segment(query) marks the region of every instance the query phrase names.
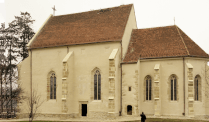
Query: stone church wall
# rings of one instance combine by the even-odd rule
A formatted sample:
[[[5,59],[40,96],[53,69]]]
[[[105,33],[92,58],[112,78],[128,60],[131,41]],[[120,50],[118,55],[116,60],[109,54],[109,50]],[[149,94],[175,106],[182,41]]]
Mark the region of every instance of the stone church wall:
[[[62,109],[62,100],[61,102],[62,96],[62,79],[63,75],[62,72],[63,66],[62,61],[66,54],[67,54],[66,47],[58,47],[56,48],[52,48],[36,49],[32,50],[32,75],[33,89],[38,91],[38,94],[40,94],[42,99],[45,100],[45,101],[40,108],[40,113],[54,114],[58,114],[61,113]],[[48,99],[47,101],[47,96],[49,91],[47,89],[47,80],[50,72],[54,72],[56,77],[56,99]]]
[[[90,116],[97,112],[108,112],[108,106],[109,88],[108,90],[109,85],[108,81],[109,73],[109,61],[108,59],[113,49],[118,48],[120,48],[120,43],[102,43],[104,44],[85,45],[75,46],[71,46],[69,47],[69,51],[74,51],[74,63],[75,61],[74,70],[74,86],[73,84],[74,90],[74,99],[71,99],[75,102],[74,106],[73,113],[79,113],[79,102],[86,101],[88,102],[88,111]],[[91,82],[93,82],[93,76],[92,72],[95,68],[100,70],[101,76],[101,100],[94,100],[91,92],[92,88]],[[118,54],[120,54],[120,50],[119,49]]]
[[[209,115],[209,78],[206,78],[206,85],[204,86],[206,94],[205,92],[205,105],[206,111],[206,115]],[[205,65],[207,66],[205,66],[207,71],[206,76],[207,77],[209,77],[209,73],[208,69],[209,71],[209,66]],[[209,119],[209,116],[206,117]]]
[[[138,76],[137,64],[123,64],[122,67],[123,71],[122,72],[122,103],[123,106],[122,111],[122,115],[125,116],[130,116],[129,114],[137,116],[139,112],[138,107]],[[127,107],[130,106],[132,107],[132,111],[128,111]]]
[[[154,98],[154,92],[156,92],[154,88],[155,76],[155,72],[154,68],[156,64],[160,64],[159,71],[160,69],[159,79],[158,79],[160,84],[159,89],[159,98],[161,102],[160,109],[159,107],[160,116],[183,116],[184,110],[184,101],[183,78],[183,58],[173,58],[171,59],[151,59],[141,60],[140,67],[140,72],[139,70],[140,75],[139,88],[138,88],[140,95],[139,94],[140,99],[139,106],[139,112],[145,112],[146,115],[155,115]],[[185,112],[186,116],[190,116],[188,112],[194,109],[194,117],[201,117],[205,116],[207,109],[207,103],[203,102],[206,100],[204,93],[206,91],[203,86],[205,86],[204,73],[205,67],[204,63],[205,61],[204,59],[186,58],[184,62],[185,64],[185,99],[186,97],[185,104]],[[122,93],[123,101],[123,115],[127,115],[127,105],[132,105],[137,101],[134,96],[134,91],[136,86],[134,83],[135,79],[134,78],[136,74],[134,71],[138,65],[134,64],[123,64],[123,71],[122,75],[123,87],[123,95]],[[201,79],[201,94],[199,94],[199,98],[202,98],[198,101],[194,101],[194,107],[189,109],[189,100],[188,102],[189,97],[188,88],[188,79],[189,77],[187,63],[190,63],[193,67],[192,76],[193,82],[196,75],[200,75]],[[172,75],[176,76],[177,80],[177,100],[173,101],[169,100],[171,99],[170,76]],[[146,100],[145,93],[146,93],[145,84],[145,76],[151,76],[152,82],[152,100]],[[128,86],[133,86],[133,91],[128,91]],[[133,108],[133,115],[135,115],[134,112],[135,109]],[[191,94],[194,96],[194,93]]]
[[[141,111],[143,111],[147,114],[150,115],[155,115],[155,111],[154,102],[155,99],[153,94],[154,90],[154,85],[155,81],[159,81],[159,98],[161,103],[158,111],[161,113],[158,115],[167,116],[182,116],[183,110],[183,62],[182,58],[178,59],[171,58],[173,59],[153,59],[141,60],[141,66],[140,73],[141,71],[140,85],[144,87],[141,88],[141,93],[143,93],[141,97]],[[152,82],[152,100],[146,100],[145,95],[145,78],[147,75],[151,76]],[[170,83],[170,78],[172,75],[176,76],[177,80],[177,100],[175,101],[171,101],[171,95],[170,90],[171,92]],[[155,72],[154,68],[156,64],[160,65],[159,71],[160,69],[159,79],[157,80],[154,79],[155,75],[154,77]]]
[[[33,89],[43,96],[41,99],[45,101],[40,108],[38,114],[45,116],[56,116],[64,117],[64,115],[68,117],[81,117],[81,104],[87,104],[88,108],[87,117],[99,117],[103,118],[111,116],[118,116],[120,109],[120,93],[121,91],[120,86],[121,82],[120,61],[121,56],[120,43],[118,42],[113,42],[111,43],[102,43],[87,45],[79,45],[75,46],[50,48],[38,49],[34,49],[32,52],[32,71]],[[155,72],[154,67],[158,64],[160,65],[159,70],[159,98],[161,102],[160,115],[165,116],[183,116],[184,108],[184,103],[183,99],[184,95],[183,86],[183,58],[170,58],[166,59],[148,59],[140,61],[140,68],[137,63],[131,64],[122,64],[122,70],[122,116],[128,116],[127,105],[132,106],[132,116],[138,116],[142,111],[147,115],[155,115],[154,90],[154,83],[152,85],[152,100],[149,101],[145,100],[145,77],[150,75],[153,83],[154,82]],[[208,88],[206,82],[204,70],[205,70],[205,60],[196,58],[185,58],[185,92],[186,90],[185,112],[187,117],[189,110],[194,110],[193,115],[196,117],[201,117],[209,113],[209,105],[208,103],[209,99],[207,95]],[[26,94],[30,94],[30,56],[18,65],[19,80]],[[202,92],[200,95],[200,101],[193,101],[193,108],[189,105],[188,96],[188,84],[190,75],[194,82],[194,79],[197,74],[201,77],[201,86]],[[66,56],[68,52],[74,52],[67,62],[67,66],[68,74],[66,78],[67,85],[66,110],[64,113],[62,103],[63,79],[63,58]],[[92,93],[93,88],[92,84],[93,80],[93,71],[98,69],[101,74],[101,100],[93,100]],[[48,98],[47,84],[48,74],[53,71],[56,75],[57,81],[57,98],[53,100]],[[114,75],[115,90],[114,95],[114,114],[109,114],[109,86],[110,70]],[[177,78],[177,101],[170,101],[170,81],[169,77],[174,74]],[[25,101],[20,107],[22,116],[26,115],[27,109]],[[114,48],[119,50],[113,60],[109,60],[109,57]],[[187,63],[191,64],[193,68],[192,72],[188,72]],[[191,75],[187,73],[193,73]]]
[[[205,115],[205,114],[207,107],[207,92],[206,92],[208,87],[206,86],[208,86],[205,79],[205,68],[206,68],[205,64],[205,60],[200,58],[186,58],[186,60],[185,61],[191,64],[192,64],[193,68],[193,81],[197,75],[199,75],[201,79],[201,91],[198,91],[202,93],[198,95],[199,100],[197,102],[195,99],[193,104],[195,106],[193,107],[194,111],[194,116],[196,116]],[[204,87],[205,86],[207,87]]]
[[[121,64],[120,66],[121,60],[121,51],[118,50],[117,54],[116,55],[114,60],[115,64],[114,68],[115,70],[115,115],[119,115],[119,113],[121,109]],[[109,68],[111,68],[110,66]]]
[[[30,64],[30,59],[29,57],[27,58],[22,62],[18,64],[18,84],[20,84],[20,85],[24,91],[30,91],[30,66],[29,68]],[[23,113],[26,113],[27,111],[27,105],[24,101],[23,104],[19,104],[18,107],[19,108],[23,108],[25,109],[21,109],[22,114]],[[24,94],[25,96],[29,94],[28,92],[24,92]]]
[[[39,49],[34,49],[32,52],[32,71],[33,75],[32,79],[33,83],[33,89],[36,89],[42,96],[41,98],[45,101],[39,109],[39,113],[50,115],[58,115],[63,114],[70,115],[76,117],[81,117],[81,107],[80,107],[82,103],[87,104],[87,117],[96,116],[101,112],[101,115],[108,114],[108,109],[109,85],[108,81],[109,73],[109,57],[113,49],[118,49],[115,61],[116,75],[116,80],[115,95],[116,97],[115,106],[116,104],[115,111],[119,116],[120,104],[120,87],[120,69],[120,64],[119,59],[116,59],[121,57],[121,52],[120,48],[121,46],[120,42],[112,42],[108,43],[103,43],[80,45],[70,46],[67,48],[66,46],[62,47],[47,48]],[[93,81],[92,76],[92,71],[95,69],[99,69],[101,74],[101,100],[95,100],[91,98],[92,96],[91,90],[93,86],[90,85]],[[72,58],[67,61],[67,65],[68,75],[66,78],[67,89],[66,104],[67,109],[63,112],[62,94],[63,96],[63,70],[64,66],[62,61],[68,52],[73,52]],[[53,71],[56,76],[57,88],[56,99],[47,99],[47,81],[48,73]],[[26,88],[26,92],[30,93],[29,92],[30,90],[29,86],[30,80],[28,71],[30,67],[30,57],[29,57],[20,64],[19,63],[20,69],[21,78],[27,70],[27,77],[22,79],[21,83],[22,82]],[[24,111],[24,106],[20,108]],[[25,111],[21,113],[25,113]],[[28,85],[25,84],[28,83]],[[97,113],[97,115],[94,114]]]

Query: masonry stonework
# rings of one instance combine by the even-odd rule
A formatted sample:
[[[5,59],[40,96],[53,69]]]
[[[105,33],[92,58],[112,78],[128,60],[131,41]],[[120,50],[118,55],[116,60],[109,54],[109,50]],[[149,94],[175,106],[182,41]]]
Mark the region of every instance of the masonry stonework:
[[[109,113],[114,113],[115,111],[115,60],[114,59],[110,59],[109,62],[109,99],[108,97],[109,101],[108,103]]]
[[[135,91],[134,96],[135,94],[135,105],[132,107],[136,108],[132,110],[135,110],[135,115],[139,115],[139,108],[138,110],[139,106],[138,107],[139,99],[139,89],[138,85],[139,79],[138,78],[139,74],[138,70],[135,70],[135,74],[134,79],[135,77],[135,82],[134,87],[133,87]]]
[[[188,79],[187,77],[188,81],[188,114],[190,117],[194,117],[194,86],[193,71],[193,66],[192,68],[191,64],[187,63],[188,68],[187,69],[187,75]]]
[[[157,116],[160,116],[161,114],[161,101],[160,88],[161,90],[160,85],[160,65],[158,64],[156,64],[154,70],[154,84],[153,82],[154,86],[154,100],[155,114],[153,115]]]

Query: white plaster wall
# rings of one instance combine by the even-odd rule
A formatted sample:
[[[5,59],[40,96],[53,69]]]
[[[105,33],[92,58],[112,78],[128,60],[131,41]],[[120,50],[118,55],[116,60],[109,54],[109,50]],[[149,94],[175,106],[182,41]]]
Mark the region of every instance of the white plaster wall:
[[[162,110],[161,110],[163,115],[173,115],[182,116],[183,111],[184,113],[183,92],[183,59],[181,58],[179,59],[169,60],[165,60],[160,62],[161,64],[161,98],[161,102]],[[169,77],[173,74],[177,76],[177,90],[178,95],[177,97],[177,101],[171,101],[168,97],[168,88],[170,91],[170,85],[169,87],[168,82],[170,82]]]
[[[209,86],[207,85],[205,85],[205,93],[206,91],[205,96],[205,103],[206,111],[206,115],[209,115]],[[208,77],[209,75],[209,70],[208,72],[207,70],[206,76]],[[209,82],[209,78],[207,78],[206,77],[207,82]],[[209,68],[209,66],[205,66],[208,67],[206,69],[208,70]]]
[[[101,43],[90,45],[85,45],[71,46],[69,47],[69,51],[74,51],[74,82],[74,98],[75,102],[73,111],[74,113],[78,113],[78,107],[79,105],[78,101],[89,101],[88,106],[90,112],[93,111],[99,111],[108,112],[108,107],[109,87],[108,79],[109,75],[109,59],[108,59],[112,51],[112,50],[117,48],[119,49],[118,54],[121,54],[120,47],[121,46],[119,42],[114,42],[116,43]],[[99,68],[101,71],[101,80],[102,84],[101,89],[101,95],[102,100],[100,101],[93,100],[93,101],[90,100],[91,88],[91,80],[93,80],[91,76],[91,72],[95,67]]]
[[[207,85],[205,81],[205,59],[197,58],[186,58],[185,62],[190,63],[193,67],[193,80],[194,80],[196,75],[200,75],[201,79],[201,81],[202,85],[201,83],[202,88],[201,86],[202,92],[202,101],[194,101],[194,113],[195,117],[197,115],[205,115],[207,105],[206,107],[207,102],[206,104],[205,101],[205,86]]]
[[[18,64],[18,84],[20,84],[19,88],[20,86],[23,89],[24,93],[23,95],[25,96],[29,94],[30,94],[30,66],[29,68],[30,64],[30,57],[29,59],[30,55],[29,57],[25,59],[25,60]],[[25,113],[27,112],[28,108],[27,103],[26,105],[25,99],[22,104],[19,104],[19,108],[22,108],[20,112]]]
[[[135,17],[134,6],[133,6],[130,13],[127,23],[125,29],[124,34],[122,38],[122,57],[124,58],[125,55],[127,51],[131,36],[132,30],[133,29],[137,29],[136,19]]]
[[[119,42],[113,42],[111,43],[101,43],[85,45],[69,46],[69,52],[74,51],[73,56],[68,61],[68,65],[69,73],[67,81],[68,81],[68,95],[67,99],[68,113],[79,113],[79,101],[88,101],[88,112],[108,112],[109,82],[108,84],[109,70],[109,55],[111,54],[112,50],[118,48],[119,50],[114,61],[116,62],[115,66],[119,67],[120,57],[121,52],[120,47],[121,46]],[[152,82],[154,79],[154,68],[155,64],[160,64],[160,88],[161,110],[161,115],[176,115],[181,116],[183,112],[183,59],[181,58],[174,58],[170,59],[159,59],[141,60],[140,62],[139,92],[139,112],[143,112],[148,115],[154,115],[154,101],[145,101],[143,88],[144,78],[149,74],[152,78]],[[57,47],[55,48],[34,49],[32,52],[32,60],[33,88],[38,91],[38,93],[42,95],[42,99],[45,100],[40,109],[40,113],[52,113],[54,114],[61,113],[62,77],[62,61],[67,53],[67,47]],[[128,105],[132,105],[134,111],[135,109],[136,100],[134,94],[136,89],[133,88],[135,84],[135,70],[139,69],[136,63],[132,64],[122,64],[123,71],[122,74],[125,96],[123,96],[123,115],[127,115],[126,110]],[[102,84],[102,101],[90,101],[91,89],[91,72],[96,66],[101,70]],[[18,65],[20,77],[18,82],[21,82],[22,86],[26,93],[30,93],[30,56]],[[46,100],[47,96],[47,76],[50,71],[55,71],[57,79],[57,100]],[[205,80],[203,71],[205,66],[204,63],[205,59],[186,58],[185,63],[189,63],[193,65],[193,77],[199,74],[202,80],[202,88],[204,89]],[[170,101],[168,98],[168,80],[171,74],[177,75],[178,87],[178,101]],[[194,101],[194,115],[204,115],[209,113],[207,106],[209,104],[204,102],[209,100],[206,99],[203,90],[202,95],[202,102],[198,101]],[[115,94],[116,112],[120,111],[120,69],[121,68],[116,68],[116,85]],[[26,113],[26,104],[24,103],[20,106],[22,113]],[[188,87],[185,88],[186,94],[186,116],[188,112],[187,97]],[[186,64],[185,65],[185,83],[187,87],[187,75]],[[132,87],[132,91],[128,91],[128,86]]]
[[[146,76],[149,75],[152,77],[152,83],[154,80],[154,67],[156,64],[160,64],[160,89],[161,109],[161,114],[164,115],[182,115],[183,111],[183,64],[182,59],[170,59],[172,60],[166,59],[162,59],[160,60],[147,60],[141,61],[141,71],[140,69],[141,75],[140,81],[141,86],[144,86],[143,83]],[[168,84],[169,77],[173,74],[174,74],[177,76],[178,86],[178,96],[179,100],[177,101],[171,101],[169,100],[168,87],[169,87]],[[154,114],[154,104],[153,95],[151,101],[147,101],[143,98],[145,98],[143,89],[141,89],[142,96],[141,97],[141,109],[147,114]],[[152,87],[154,85],[153,83]]]
[[[40,108],[41,111],[38,112],[42,113],[51,113],[56,114],[61,113],[62,101],[61,102],[62,94],[62,70],[63,66],[62,65],[62,61],[66,54],[67,54],[67,50],[66,47],[55,47],[57,48],[52,48],[36,49],[32,50],[32,75],[33,89],[37,90],[38,92],[42,97],[45,101]],[[56,92],[56,99],[49,99],[47,102],[47,78],[48,74],[50,71],[54,71],[56,76],[56,83],[57,87]]]
[[[122,105],[123,105],[122,110],[123,108],[122,113],[122,115],[125,116],[127,115],[127,106],[130,105],[132,106],[132,115],[135,115],[135,105],[137,102],[135,98],[134,92],[135,93],[137,89],[135,89],[135,82],[136,78],[135,71],[137,68],[137,64],[123,64],[122,67],[122,79],[123,83],[122,84],[123,88]],[[128,91],[128,87],[131,87],[131,91]],[[128,116],[130,116],[129,114]]]
[[[104,112],[108,112],[109,82],[108,84],[109,70],[109,57],[113,49],[119,48],[116,58],[119,58],[121,53],[121,46],[120,42],[110,42],[108,43],[100,43],[81,45],[77,45],[69,46],[69,52],[73,51],[73,58],[67,63],[71,62],[75,64],[73,66],[68,64],[69,73],[67,81],[68,81],[68,89],[69,87],[67,102],[68,109],[68,113],[79,113],[79,101],[88,101],[88,112],[95,111]],[[40,108],[40,113],[53,114],[60,114],[62,109],[61,110],[62,82],[62,59],[66,56],[67,52],[67,46],[62,47],[46,48],[32,50],[32,57],[33,63],[32,61],[33,84],[33,88],[37,90],[42,96],[45,101]],[[101,88],[102,100],[100,101],[90,101],[91,90],[91,86],[90,86],[92,78],[91,77],[91,71],[97,66],[101,71],[102,84]],[[56,73],[57,83],[57,100],[47,100],[47,76],[50,71],[54,71]],[[20,73],[23,77],[23,72],[29,70],[29,56],[25,61],[20,64],[25,66],[22,67]],[[27,87],[26,92],[30,91],[29,85],[25,84],[30,79],[25,77],[21,79],[21,81]],[[119,109],[119,96],[118,98],[119,92],[119,86],[117,86],[116,93],[117,97],[116,101],[117,105],[117,112]],[[117,69],[117,84],[120,84],[120,71],[121,70]],[[117,65],[119,64],[119,60],[117,59]],[[26,75],[29,77],[29,74]]]
[[[181,116],[184,111],[184,105],[183,76],[183,58],[166,58],[162,59],[151,59],[141,60],[140,67],[140,79],[139,84],[140,88],[138,89],[140,94],[139,97],[140,97],[139,106],[139,110],[140,114],[142,111],[146,114],[150,115],[154,115],[154,104],[153,95],[151,101],[147,101],[143,98],[145,98],[144,89],[144,80],[147,75],[149,75],[152,77],[152,81],[154,81],[154,67],[156,64],[160,64],[160,88],[161,110],[161,115],[176,116]],[[123,110],[124,112],[125,107],[124,105],[129,104],[134,104],[135,101],[133,93],[129,92],[128,90],[128,86],[135,85],[133,84],[135,79],[133,77],[135,73],[134,72],[135,68],[137,67],[136,63],[134,64],[123,64],[123,82],[124,80],[123,86],[125,86],[125,96],[123,96]],[[188,100],[187,99],[188,93],[187,83],[188,85],[187,78],[187,68],[186,63],[188,63],[192,64],[194,68],[193,71],[193,77],[194,77],[198,74],[201,76],[202,80],[202,87],[204,87],[204,74],[203,72],[205,67],[204,63],[205,59],[189,58],[185,60],[185,90],[186,94],[185,95],[186,100],[185,103],[185,110],[187,116],[188,114],[188,103],[187,105]],[[173,74],[177,75],[178,87],[178,97],[177,101],[170,101],[169,99],[169,95],[168,91],[170,86],[168,85],[169,77]],[[204,92],[206,90],[202,90],[202,102],[198,101],[194,101],[194,110],[195,116],[198,115],[205,115],[206,107]],[[122,114],[126,115],[126,112]],[[154,85],[153,83],[152,86]],[[127,91],[126,89],[127,86]]]

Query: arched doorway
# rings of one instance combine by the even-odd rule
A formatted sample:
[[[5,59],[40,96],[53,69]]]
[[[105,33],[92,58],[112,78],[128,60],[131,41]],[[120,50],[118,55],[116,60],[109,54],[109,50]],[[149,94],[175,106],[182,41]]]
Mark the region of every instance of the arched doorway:
[[[133,106],[129,105],[127,107],[127,115],[132,115],[132,107]]]

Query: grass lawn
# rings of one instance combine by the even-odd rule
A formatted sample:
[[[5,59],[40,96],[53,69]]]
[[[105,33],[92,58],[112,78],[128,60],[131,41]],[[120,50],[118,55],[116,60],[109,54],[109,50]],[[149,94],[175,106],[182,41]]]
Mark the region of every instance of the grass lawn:
[[[148,122],[209,122],[209,121],[198,120],[194,120],[182,119],[166,119],[154,118],[150,118],[149,120],[149,118],[145,121]],[[141,122],[139,121],[134,121],[137,122]]]
[[[209,122],[209,121],[198,120],[194,120],[180,119],[165,119],[155,118],[157,119],[153,118],[149,118],[151,119],[147,119],[146,122]],[[35,122],[56,122],[54,121],[32,121]],[[141,122],[139,121],[126,121],[129,122]],[[25,121],[19,121],[22,122],[27,122]]]

